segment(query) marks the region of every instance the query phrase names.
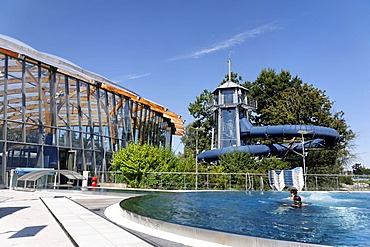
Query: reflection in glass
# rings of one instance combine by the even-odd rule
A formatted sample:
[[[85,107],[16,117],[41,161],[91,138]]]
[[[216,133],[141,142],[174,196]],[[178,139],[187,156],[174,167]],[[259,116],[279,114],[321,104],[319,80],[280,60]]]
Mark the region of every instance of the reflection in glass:
[[[81,137],[80,139],[81,135],[80,132],[73,131],[72,134],[72,147],[77,148],[81,148]]]
[[[86,168],[88,171],[94,171],[95,167],[94,166],[94,161],[93,152],[91,151],[85,150],[84,152],[85,156],[85,160]]]
[[[227,90],[223,90],[222,93],[224,97],[224,104],[231,104],[235,101],[233,99],[234,93],[234,89],[225,89]]]
[[[222,147],[227,147],[231,146],[236,145],[236,122],[235,124],[236,118],[235,114],[235,109],[223,109],[222,112]]]
[[[14,122],[8,122],[7,127],[7,140],[10,141],[18,142],[22,142],[22,124]]]
[[[10,169],[18,167],[37,167],[38,156],[40,153],[39,149],[41,148],[39,146],[25,145],[12,144],[8,144],[7,149],[7,168]]]
[[[41,140],[41,136],[42,136],[39,132],[39,127],[36,125],[26,125],[26,142],[29,143],[42,143]]]
[[[60,129],[59,132],[59,144],[60,146],[69,147],[69,132],[68,130]]]
[[[0,147],[7,147],[7,151],[0,149],[0,153],[7,152],[0,161],[0,183],[4,182],[2,175],[6,172],[2,162],[9,164],[7,170],[12,167],[44,167],[57,169],[61,167],[60,154],[66,151],[77,152],[76,169],[81,170],[85,165],[90,171],[105,170],[112,152],[126,146],[128,142],[153,144],[161,147],[170,145],[172,132],[172,127],[163,116],[147,105],[128,97],[95,85],[91,81],[85,82],[82,77],[76,78],[62,73],[58,69],[41,62],[35,62],[28,58],[24,59],[14,58],[0,53]]]

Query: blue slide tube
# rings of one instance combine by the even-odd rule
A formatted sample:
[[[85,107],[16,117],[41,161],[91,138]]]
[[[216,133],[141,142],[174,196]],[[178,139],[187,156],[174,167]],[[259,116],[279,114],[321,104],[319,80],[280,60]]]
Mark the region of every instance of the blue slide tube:
[[[315,139],[305,144],[305,147],[322,147],[335,145],[339,140],[340,135],[336,130],[327,127],[310,125],[288,125],[266,126],[261,126],[255,127],[250,123],[248,119],[244,118],[240,122],[240,132],[241,139],[258,138],[287,138],[300,137],[302,136],[301,131],[304,131],[304,137],[308,139]],[[288,144],[272,144],[270,145],[256,145],[236,146],[210,150],[203,152],[197,156],[197,159],[201,161],[211,162],[219,159],[219,157],[227,153],[239,151],[249,153],[255,155],[277,155],[286,152],[288,149]],[[295,143],[289,148],[299,152],[303,151],[301,143]]]

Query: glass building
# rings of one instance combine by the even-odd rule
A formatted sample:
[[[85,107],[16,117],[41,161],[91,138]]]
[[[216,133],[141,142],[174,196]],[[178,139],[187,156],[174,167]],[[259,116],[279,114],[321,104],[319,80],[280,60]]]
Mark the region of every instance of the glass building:
[[[67,169],[79,172],[85,170],[94,172],[107,170],[113,152],[125,147],[130,142],[155,145],[161,147],[171,147],[172,135],[183,135],[184,129],[181,117],[162,106],[153,102],[94,73],[85,70],[70,62],[58,57],[38,51],[21,42],[4,35],[0,35],[0,185],[6,183],[6,178],[9,170],[19,167]]]

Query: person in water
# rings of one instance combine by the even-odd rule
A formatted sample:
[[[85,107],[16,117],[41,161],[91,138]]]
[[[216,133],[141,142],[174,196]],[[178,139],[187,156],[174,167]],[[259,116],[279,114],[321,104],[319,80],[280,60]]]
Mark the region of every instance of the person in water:
[[[291,188],[290,192],[290,196],[291,196],[293,200],[293,204],[290,206],[298,208],[302,207],[303,203],[302,205],[301,197],[298,195],[298,191],[295,187]]]

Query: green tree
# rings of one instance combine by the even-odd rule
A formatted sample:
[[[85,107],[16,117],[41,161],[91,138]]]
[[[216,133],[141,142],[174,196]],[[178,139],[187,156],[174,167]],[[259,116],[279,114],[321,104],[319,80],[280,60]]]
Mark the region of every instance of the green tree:
[[[303,124],[324,125],[330,123],[332,103],[325,94],[325,92],[315,88],[311,85],[303,84],[303,85],[285,89],[275,95],[275,100],[268,104],[265,104],[265,108],[261,109],[261,113],[264,117],[264,125],[295,124]]]
[[[308,152],[306,159],[307,174],[339,174],[342,170],[342,166],[339,161],[338,163],[337,161],[338,157],[338,152],[337,148],[332,148],[334,149],[312,151]]]
[[[223,172],[230,173],[242,173],[246,172],[255,173],[260,173],[264,174],[268,172],[268,170],[277,170],[290,169],[289,163],[281,160],[274,157],[264,157],[260,159],[256,159],[256,157],[248,153],[243,152],[239,151],[235,151],[237,152],[228,153],[220,157],[219,165]]]
[[[352,159],[351,150],[355,134],[346,123],[343,112],[333,112],[333,106],[334,102],[330,101],[325,91],[303,82],[298,76],[292,76],[289,71],[282,70],[279,74],[273,69],[263,69],[260,74],[254,82],[245,82],[241,85],[249,89],[248,98],[257,100],[258,104],[257,110],[252,114],[251,119],[255,126],[264,125],[298,124],[327,126],[336,129],[340,135],[339,143],[333,149],[329,150],[309,152],[307,159],[308,172],[335,173],[339,172]],[[189,111],[196,121],[191,125],[197,127],[199,126],[206,127],[206,135],[202,135],[199,140],[200,145],[207,144],[201,147],[207,149],[210,138],[210,131],[212,124],[212,120],[207,111],[207,101],[213,97],[209,91],[205,90],[189,107]],[[185,149],[191,150],[195,150],[194,141],[193,136],[189,130],[189,135],[184,138]],[[235,83],[239,83],[243,79],[235,73],[232,73],[232,79]],[[221,84],[228,80],[227,74]],[[284,142],[289,140],[273,140],[275,141]]]
[[[233,152],[227,153],[221,156],[220,159],[219,165],[222,169],[222,172],[229,173],[239,173],[248,172],[250,169],[247,168],[255,167],[256,163],[253,156],[248,153],[247,153],[240,151],[237,151]]]
[[[165,172],[175,171],[178,163],[178,159],[175,155],[170,149],[164,148],[160,148],[156,147],[146,144],[141,145],[132,143],[129,143],[127,147],[113,154],[113,158],[111,162],[110,170],[119,170],[123,172],[124,179],[129,187],[138,187],[142,186],[147,172]]]
[[[292,168],[288,162],[282,160],[275,157],[264,157],[259,163],[258,167],[256,168],[256,172],[261,173],[266,173],[270,170],[284,170]]]
[[[302,80],[297,77],[292,77],[289,71],[282,70],[278,75],[274,69],[263,69],[260,74],[254,82],[245,82],[242,86],[246,87],[249,91],[249,98],[257,100],[258,104],[255,112],[252,119],[256,125],[264,125],[275,124],[274,116],[268,114],[267,108],[277,103],[281,98],[279,94],[284,91],[289,89],[298,88],[302,84]]]
[[[193,157],[195,163],[196,142],[198,142],[198,147],[199,153],[200,153],[205,150],[209,150],[211,147],[211,142],[210,144],[211,136],[211,128],[210,126],[206,124],[204,125],[200,125],[195,122],[193,122],[185,127],[185,134],[181,139],[181,140],[184,145],[184,152],[186,157],[189,156]],[[203,130],[199,130],[199,128],[203,128]]]
[[[331,150],[316,151],[308,154],[308,172],[311,173],[325,172],[330,173],[337,173],[350,162],[352,157],[351,153],[352,145],[355,135],[346,123],[343,112],[333,112],[333,106],[334,102],[330,101],[325,91],[303,82],[300,78],[291,76],[290,72],[282,70],[279,75],[272,69],[263,70],[255,82],[248,82],[243,85],[249,89],[250,97],[258,100],[258,108],[253,118],[256,125],[298,124],[326,126],[336,129],[340,135],[340,139],[337,145]]]
[[[356,164],[352,166],[353,172],[353,174],[358,175],[370,175],[370,170],[369,168],[365,168],[362,164],[358,163],[356,163]]]

